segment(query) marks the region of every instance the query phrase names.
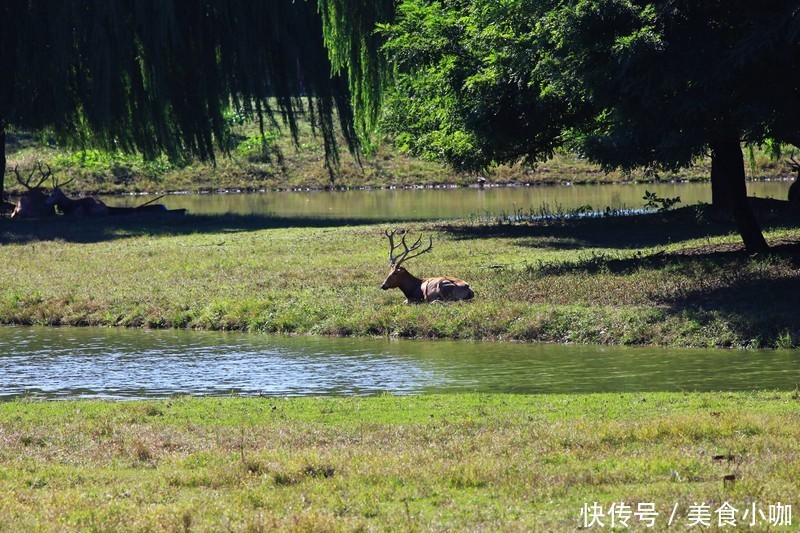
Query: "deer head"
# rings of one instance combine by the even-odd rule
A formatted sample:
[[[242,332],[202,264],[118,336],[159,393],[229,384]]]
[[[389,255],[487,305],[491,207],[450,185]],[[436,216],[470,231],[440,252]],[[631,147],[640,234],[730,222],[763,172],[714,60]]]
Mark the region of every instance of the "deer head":
[[[70,200],[63,191],[62,187],[70,183],[75,179],[74,177],[62,183],[53,176],[52,182],[53,186],[51,193],[46,200],[47,205],[54,206],[62,206],[70,201]]]

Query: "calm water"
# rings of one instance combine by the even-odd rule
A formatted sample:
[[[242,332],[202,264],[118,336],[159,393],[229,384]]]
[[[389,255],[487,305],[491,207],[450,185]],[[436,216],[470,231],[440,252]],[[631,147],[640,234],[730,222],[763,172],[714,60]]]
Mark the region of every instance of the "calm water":
[[[488,343],[404,341],[361,339],[297,338],[206,332],[0,327],[0,400],[27,394],[50,398],[89,397],[118,399],[160,397],[176,394],[213,395],[317,395],[477,391],[529,393],[573,393],[577,392],[786,389],[800,387],[800,351],[783,352],[680,350]],[[160,200],[170,208],[186,208],[193,214],[255,214],[290,217],[396,220],[461,218],[535,210],[547,205],[551,212],[568,211],[588,204],[595,209],[641,209],[645,189],[665,198],[681,196],[683,206],[711,200],[709,184],[650,184],[644,185],[515,187],[511,188],[305,192],[211,195],[171,195]],[[789,182],[749,183],[749,195],[784,198]],[[149,198],[108,198],[109,205],[139,205]]]
[[[485,188],[413,189],[327,192],[323,191],[255,193],[249,194],[193,194],[169,195],[158,201],[170,208],[185,208],[192,214],[215,214],[270,215],[283,217],[338,218],[353,218],[379,220],[412,220],[464,218],[489,214],[513,214],[517,209],[526,212],[546,206],[550,212],[569,211],[588,205],[598,212],[606,209],[643,209],[645,191],[651,191],[663,198],[681,197],[681,206],[710,201],[710,185],[706,183],[650,184],[506,187]],[[748,183],[748,194],[761,197],[785,198],[790,181]],[[110,206],[136,206],[151,198],[146,197],[114,197],[105,199]]]
[[[208,395],[367,395],[387,392],[399,394],[472,391],[523,393],[569,393],[631,391],[667,391],[777,389],[790,390],[800,385],[800,351],[675,350],[589,346],[318,338],[290,338],[235,333],[101,329],[0,327],[0,400],[25,395],[49,398],[94,398],[127,399],[163,397],[175,394]]]

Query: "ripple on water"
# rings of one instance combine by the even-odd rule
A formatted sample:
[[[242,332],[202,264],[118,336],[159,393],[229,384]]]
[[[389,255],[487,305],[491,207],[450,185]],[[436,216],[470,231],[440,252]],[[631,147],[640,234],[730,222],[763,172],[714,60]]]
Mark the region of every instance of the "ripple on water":
[[[163,397],[178,394],[203,395],[266,395],[273,396],[401,394],[465,392],[564,393],[646,391],[793,389],[800,383],[800,354],[796,351],[674,350],[668,349],[433,341],[390,341],[380,339],[292,338],[236,333],[69,328],[0,327],[0,399],[17,397],[133,399]]]

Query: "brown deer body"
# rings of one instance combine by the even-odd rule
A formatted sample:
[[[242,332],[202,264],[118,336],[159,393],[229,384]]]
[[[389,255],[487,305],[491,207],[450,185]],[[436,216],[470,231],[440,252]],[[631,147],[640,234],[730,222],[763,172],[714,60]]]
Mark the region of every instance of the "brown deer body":
[[[60,186],[55,186],[46,201],[49,206],[57,206],[62,213],[66,215],[93,216],[104,216],[108,215],[108,208],[103,202],[92,196],[75,199],[68,198],[65,193],[61,190]]]
[[[47,204],[47,195],[41,185],[49,178],[52,173],[50,167],[45,164],[37,163],[36,168],[33,169],[25,181],[20,175],[17,167],[13,168],[18,182],[27,189],[20,197],[16,206],[11,214],[11,218],[36,218],[54,215],[55,211],[53,206]],[[34,173],[38,170],[42,179],[32,186]],[[46,172],[44,167],[47,167]]]
[[[389,252],[391,268],[389,274],[381,286],[383,290],[398,288],[403,292],[406,297],[405,303],[413,303],[454,300],[466,300],[474,298],[474,292],[466,282],[460,279],[446,276],[427,278],[418,278],[409,273],[401,264],[406,260],[424,254],[432,249],[432,238],[429,242],[428,247],[415,254],[409,255],[420,248],[422,243],[421,237],[410,247],[406,245],[404,233],[400,244],[395,246],[393,240],[396,231],[389,232],[385,234],[389,238],[390,248]],[[398,255],[393,255],[394,251],[401,246],[405,249]]]
[[[787,161],[791,167],[797,174],[794,181],[790,186],[788,192],[788,200],[793,204],[800,202],[800,163],[792,155],[791,161]]]

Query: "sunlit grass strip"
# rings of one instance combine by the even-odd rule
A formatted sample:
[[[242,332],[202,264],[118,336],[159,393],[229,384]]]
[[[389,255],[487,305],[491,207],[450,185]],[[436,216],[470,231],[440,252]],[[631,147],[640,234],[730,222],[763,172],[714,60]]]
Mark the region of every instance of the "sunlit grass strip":
[[[239,143],[232,147],[231,154],[218,153],[215,164],[189,160],[174,165],[164,158],[148,161],[136,156],[92,150],[82,151],[63,150],[41,145],[27,134],[10,135],[8,168],[28,169],[37,161],[44,161],[51,165],[58,176],[75,178],[67,190],[106,194],[140,192],[241,190],[270,190],[300,188],[327,188],[331,185],[325,164],[322,138],[312,136],[310,122],[301,118],[299,143],[295,146],[289,132],[268,131],[269,142],[266,151],[262,144],[257,123],[249,122],[234,127]],[[361,156],[360,163],[344,149],[334,185],[342,187],[401,187],[406,186],[475,185],[475,176],[468,173],[457,174],[441,165],[409,156],[383,142]],[[595,165],[568,153],[557,153],[551,160],[543,162],[534,169],[518,165],[496,167],[488,174],[489,184],[562,184],[642,182],[652,181],[654,177],[642,171],[627,173],[619,171],[603,172]],[[787,179],[794,174],[784,161],[774,159],[766,150],[755,148],[749,170],[753,179]],[[707,181],[710,173],[710,160],[699,160],[696,164],[677,173],[663,173],[657,178],[666,181]],[[12,190],[18,190],[18,185],[12,179],[5,184]],[[276,148],[283,154],[277,157]]]
[[[274,399],[189,399],[120,403],[88,401],[45,403],[21,401],[0,404],[0,525],[15,530],[165,530],[370,529],[388,530],[475,529],[566,530],[581,526],[579,513],[584,503],[651,502],[663,513],[678,503],[683,521],[689,506],[702,501],[717,509],[725,501],[742,508],[752,502],[765,506],[779,502],[797,505],[796,481],[800,470],[797,442],[800,437],[800,404],[797,393],[682,393],[525,396],[483,394],[409,397]],[[660,530],[666,526],[666,516],[659,517]]]
[[[10,243],[0,247],[0,323],[40,325],[109,326],[238,330],[273,333],[436,338],[688,346],[792,347],[800,343],[800,300],[794,297],[800,274],[789,258],[723,259],[694,255],[665,261],[660,254],[716,243],[736,243],[736,237],[724,234],[698,239],[695,223],[667,222],[653,225],[614,216],[571,228],[558,223],[549,226],[507,225],[410,224],[407,229],[432,235],[435,249],[407,266],[417,276],[451,275],[467,280],[477,294],[473,301],[440,305],[403,306],[400,292],[379,290],[388,268],[383,225],[290,228],[279,219],[256,217],[186,217],[182,219],[97,222],[93,220],[7,222],[0,230],[0,239]],[[652,239],[657,232],[670,232],[663,245]],[[786,238],[786,230],[772,230],[769,238]],[[630,247],[637,239],[646,244]]]

